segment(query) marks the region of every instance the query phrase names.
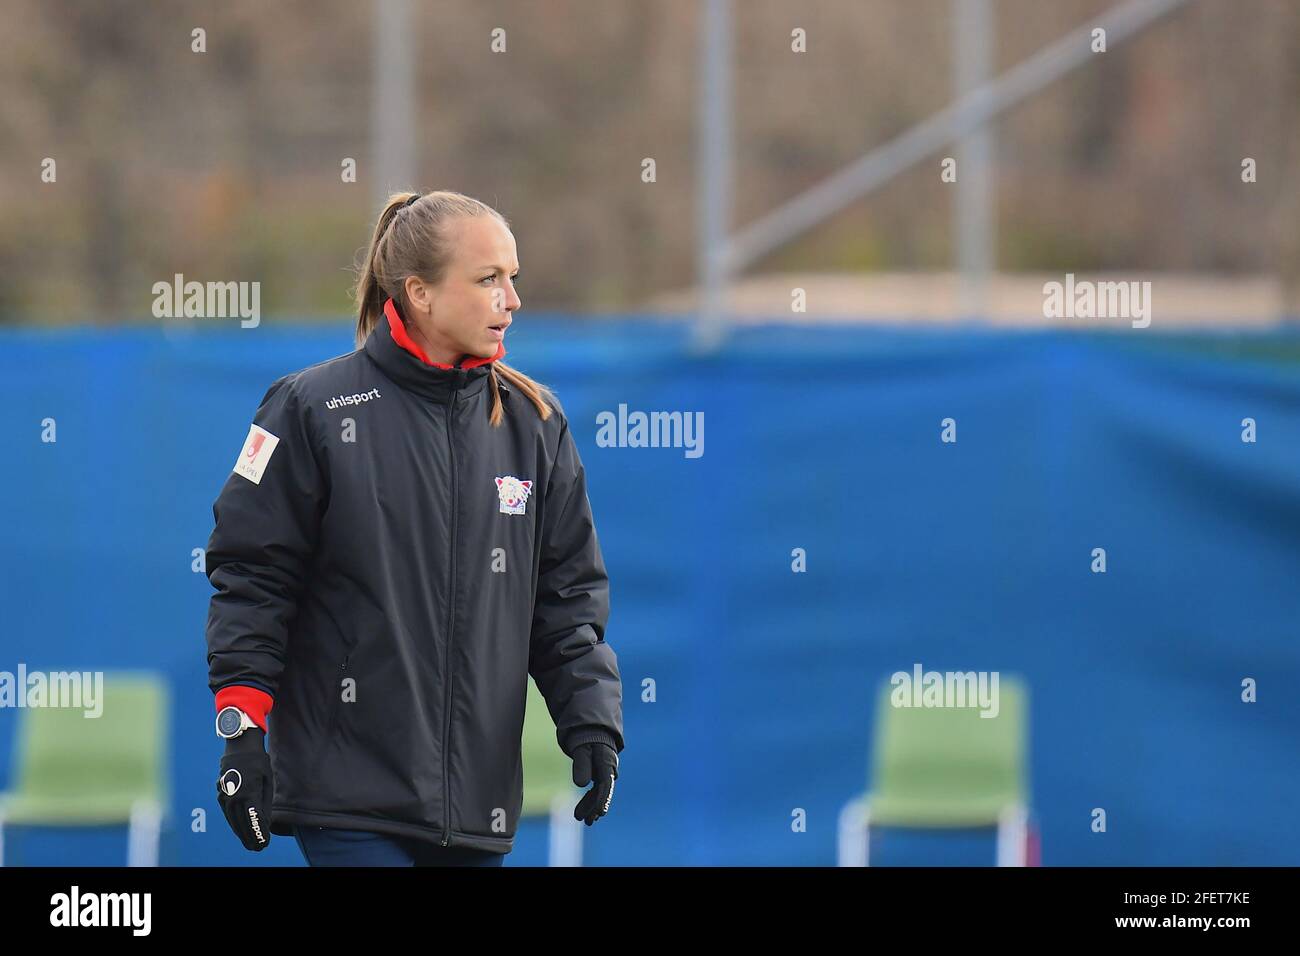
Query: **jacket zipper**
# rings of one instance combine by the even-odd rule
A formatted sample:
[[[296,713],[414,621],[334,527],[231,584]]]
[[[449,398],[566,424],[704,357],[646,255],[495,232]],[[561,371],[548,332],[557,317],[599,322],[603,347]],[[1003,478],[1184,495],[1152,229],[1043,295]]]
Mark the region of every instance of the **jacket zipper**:
[[[448,569],[449,586],[448,597],[448,620],[446,642],[445,687],[445,721],[443,747],[444,810],[445,822],[441,845],[445,848],[449,843],[450,821],[449,746],[452,706],[451,653],[455,603],[455,568],[458,503],[457,470],[454,447],[453,424],[453,407],[458,394],[454,388],[448,401],[446,419],[451,471],[451,527]]]

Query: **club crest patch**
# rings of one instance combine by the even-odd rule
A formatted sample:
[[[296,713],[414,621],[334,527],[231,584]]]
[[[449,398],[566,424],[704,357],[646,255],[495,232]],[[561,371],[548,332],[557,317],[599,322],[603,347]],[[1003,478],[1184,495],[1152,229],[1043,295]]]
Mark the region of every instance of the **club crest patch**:
[[[521,515],[525,514],[526,502],[531,493],[533,482],[529,480],[523,480],[510,476],[495,478],[500,504],[500,513]]]
[[[250,428],[249,434],[233,469],[235,473],[244,477],[255,484],[259,484],[280,439],[268,431],[254,424]]]

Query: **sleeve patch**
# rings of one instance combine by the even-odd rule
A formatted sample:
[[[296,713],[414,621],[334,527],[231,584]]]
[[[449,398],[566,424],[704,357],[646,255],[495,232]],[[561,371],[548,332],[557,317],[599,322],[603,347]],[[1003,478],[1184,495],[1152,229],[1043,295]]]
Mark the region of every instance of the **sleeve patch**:
[[[250,432],[234,467],[234,472],[244,477],[255,484],[259,484],[269,461],[280,440],[277,436],[254,424],[250,426]]]

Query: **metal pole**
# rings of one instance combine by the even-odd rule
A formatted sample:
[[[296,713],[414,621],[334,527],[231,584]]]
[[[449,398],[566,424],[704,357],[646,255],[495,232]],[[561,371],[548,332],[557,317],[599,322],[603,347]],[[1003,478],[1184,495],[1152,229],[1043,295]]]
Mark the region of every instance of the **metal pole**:
[[[393,190],[416,188],[415,131],[417,121],[415,87],[413,18],[411,0],[376,0],[372,42],[373,67],[372,138],[370,159],[373,169],[374,209],[378,209]]]
[[[1093,28],[1106,29],[1108,50],[1189,0],[1131,0],[1076,28],[985,86],[977,89],[745,228],[728,242],[725,266],[731,275],[796,237],[948,143],[972,131],[1094,57],[1090,44]]]
[[[955,219],[956,256],[959,275],[959,309],[962,316],[971,318],[987,316],[989,279],[995,265],[994,144],[991,123],[984,123],[960,140],[957,151]],[[983,95],[993,70],[994,16],[991,0],[953,0],[954,100],[959,100],[968,90]]]
[[[725,336],[727,276],[725,254],[731,215],[731,75],[732,43],[731,0],[706,0],[698,50],[703,87],[697,114],[697,219],[696,238],[697,284],[700,296],[698,317],[693,329],[692,347],[698,351],[711,351],[719,347]]]

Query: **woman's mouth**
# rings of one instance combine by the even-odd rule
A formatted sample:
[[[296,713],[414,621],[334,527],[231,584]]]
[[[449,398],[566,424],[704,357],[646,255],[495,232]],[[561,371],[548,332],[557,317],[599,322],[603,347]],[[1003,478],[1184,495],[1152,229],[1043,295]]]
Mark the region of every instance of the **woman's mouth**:
[[[490,326],[488,330],[491,335],[498,340],[502,340],[506,330],[511,323],[509,320],[496,325]]]

